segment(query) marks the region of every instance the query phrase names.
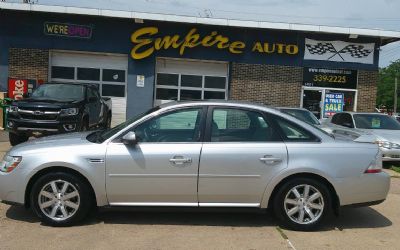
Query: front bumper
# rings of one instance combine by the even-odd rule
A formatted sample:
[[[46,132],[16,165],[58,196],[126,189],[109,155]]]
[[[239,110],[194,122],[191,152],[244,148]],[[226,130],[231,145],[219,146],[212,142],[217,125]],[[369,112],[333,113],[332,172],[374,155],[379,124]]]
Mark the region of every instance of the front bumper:
[[[26,179],[24,178],[20,178],[24,176],[24,172],[23,169],[18,169],[18,166],[13,172],[7,173],[0,172],[0,198],[1,202],[8,204],[14,204],[23,205],[25,201],[24,196],[24,192],[25,194],[23,187],[25,187],[25,182],[24,184],[22,180]]]
[[[381,147],[380,148],[380,149],[382,153],[382,161],[387,162],[400,162],[400,149],[389,149]]]
[[[81,120],[79,116],[74,116],[70,117],[66,117],[62,119],[54,121],[38,120],[16,119],[18,118],[9,117],[7,121],[7,127],[9,131],[18,134],[22,134],[28,136],[40,134],[46,135],[63,133],[70,132],[74,132],[79,131]]]
[[[341,207],[342,206],[356,204],[367,204],[371,202],[380,201],[385,200],[388,194],[390,186],[390,176],[384,172],[378,173],[362,174],[356,177],[342,178],[335,179],[335,188],[339,197]]]

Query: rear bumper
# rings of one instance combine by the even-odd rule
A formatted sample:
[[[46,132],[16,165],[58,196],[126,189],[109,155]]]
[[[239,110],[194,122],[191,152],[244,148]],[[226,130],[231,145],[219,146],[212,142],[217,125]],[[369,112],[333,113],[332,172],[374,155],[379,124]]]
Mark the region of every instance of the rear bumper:
[[[384,172],[379,173],[363,174],[361,176],[346,178],[339,178],[335,180],[335,188],[339,197],[341,207],[342,206],[351,205],[360,206],[360,204],[367,204],[376,202],[380,202],[385,200],[388,194],[390,186],[390,176]]]

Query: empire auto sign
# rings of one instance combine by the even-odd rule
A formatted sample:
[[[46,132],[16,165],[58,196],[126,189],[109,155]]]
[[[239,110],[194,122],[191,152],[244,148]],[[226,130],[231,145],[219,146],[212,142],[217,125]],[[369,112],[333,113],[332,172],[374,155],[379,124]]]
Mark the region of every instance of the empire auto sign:
[[[185,34],[181,35],[175,34],[171,35],[159,36],[159,29],[156,27],[145,27],[135,31],[131,36],[131,41],[134,45],[131,51],[131,58],[138,60],[151,56],[156,51],[172,49],[178,50],[180,55],[184,55],[187,50],[197,47],[210,48],[215,48],[227,51],[232,54],[241,54],[250,49],[251,52],[256,53],[274,54],[295,55],[299,54],[299,48],[297,44],[273,43],[260,41],[256,41],[251,44],[247,44],[243,41],[239,40],[231,40],[229,37],[219,33],[217,31],[213,31],[205,35],[201,35],[195,27]]]

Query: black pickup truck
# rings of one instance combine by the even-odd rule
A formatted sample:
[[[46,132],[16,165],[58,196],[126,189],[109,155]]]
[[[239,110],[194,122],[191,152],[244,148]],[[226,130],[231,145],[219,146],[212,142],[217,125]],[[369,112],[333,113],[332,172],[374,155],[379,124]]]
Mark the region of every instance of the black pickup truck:
[[[7,128],[9,131],[9,136],[10,142],[13,146],[28,140],[30,136],[37,136],[69,132],[84,131],[94,127],[99,127],[108,128],[111,124],[111,102],[110,98],[101,98],[96,85],[88,84],[62,83],[46,83],[37,88],[31,95],[22,100],[14,101],[10,106],[8,110]]]

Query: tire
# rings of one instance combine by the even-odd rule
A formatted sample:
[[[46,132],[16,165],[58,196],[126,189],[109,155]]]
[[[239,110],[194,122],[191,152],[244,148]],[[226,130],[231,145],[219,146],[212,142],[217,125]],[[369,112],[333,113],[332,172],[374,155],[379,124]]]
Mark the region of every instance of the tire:
[[[71,226],[83,220],[87,216],[93,205],[94,201],[90,191],[91,190],[89,184],[80,178],[72,174],[61,172],[55,172],[46,174],[40,177],[34,184],[31,191],[30,200],[33,209],[35,213],[41,220],[45,224],[53,226]]]
[[[89,129],[89,124],[88,119],[84,118],[81,125],[80,130],[80,131],[84,132],[82,131],[88,131]]]
[[[21,143],[28,141],[29,137],[27,136],[20,135],[10,132],[9,135],[9,140],[11,145],[14,146],[15,146]]]
[[[102,128],[105,129],[111,128],[111,125],[112,117],[110,113],[108,113],[104,123],[103,122]]]
[[[327,217],[331,215],[333,210],[332,207],[332,196],[326,185],[321,182],[314,179],[301,177],[289,180],[280,187],[273,200],[273,209],[276,216],[283,224],[285,226],[290,229],[302,231],[311,231],[317,229]],[[307,185],[309,190],[308,195],[305,195],[307,189]],[[294,192],[296,188],[298,193]],[[304,219],[300,219],[302,215]]]

